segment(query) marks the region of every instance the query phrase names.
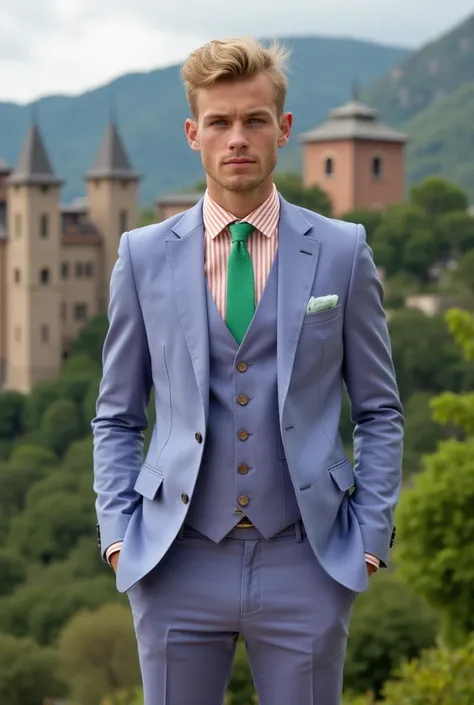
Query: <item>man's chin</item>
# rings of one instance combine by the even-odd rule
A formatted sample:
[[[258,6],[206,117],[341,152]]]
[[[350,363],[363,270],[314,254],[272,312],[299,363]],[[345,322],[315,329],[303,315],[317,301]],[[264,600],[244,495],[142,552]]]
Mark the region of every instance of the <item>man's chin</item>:
[[[243,175],[237,175],[230,178],[223,179],[221,183],[228,190],[237,193],[246,193],[254,190],[259,187],[262,182],[262,179],[255,179],[255,177],[251,177],[241,174]]]

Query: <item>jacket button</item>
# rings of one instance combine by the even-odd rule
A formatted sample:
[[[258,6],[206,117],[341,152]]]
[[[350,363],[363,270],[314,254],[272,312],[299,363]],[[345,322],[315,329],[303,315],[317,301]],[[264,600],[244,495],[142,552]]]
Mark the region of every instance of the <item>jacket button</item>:
[[[250,499],[246,496],[243,495],[238,498],[238,504],[242,507],[244,507],[248,505],[250,500],[248,500]]]
[[[244,406],[248,404],[249,400],[248,396],[244,394],[240,394],[237,399],[239,405]]]
[[[240,430],[238,433],[238,437],[241,441],[245,441],[248,439],[249,435],[249,433],[245,430]]]
[[[184,505],[188,504],[189,500],[189,496],[187,494],[183,493],[181,495],[181,500]]]
[[[238,472],[241,474],[247,474],[249,470],[249,466],[246,464],[240,464],[238,467]]]
[[[200,432],[196,432],[195,435],[195,439],[198,443],[202,443],[203,437],[202,439],[202,434]]]
[[[237,364],[237,370],[242,373],[247,371],[248,367],[248,364],[244,361],[239,361]]]

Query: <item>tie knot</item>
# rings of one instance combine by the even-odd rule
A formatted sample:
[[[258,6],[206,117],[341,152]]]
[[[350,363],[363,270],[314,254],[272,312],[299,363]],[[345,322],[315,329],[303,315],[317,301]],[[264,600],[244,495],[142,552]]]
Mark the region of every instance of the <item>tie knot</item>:
[[[229,228],[233,243],[238,242],[245,242],[251,233],[255,230],[255,226],[245,221],[231,224],[230,223]]]

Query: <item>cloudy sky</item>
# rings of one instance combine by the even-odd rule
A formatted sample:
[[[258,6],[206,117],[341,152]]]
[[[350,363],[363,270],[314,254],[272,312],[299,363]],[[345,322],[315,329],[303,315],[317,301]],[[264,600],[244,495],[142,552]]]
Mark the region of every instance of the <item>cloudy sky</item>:
[[[419,46],[454,26],[474,12],[474,0],[312,0],[98,0],[0,0],[0,100],[23,102],[54,93],[75,94],[102,84],[126,72],[146,70],[179,62],[191,50],[210,38],[243,35],[271,37],[292,34],[316,34],[354,37],[405,46]]]

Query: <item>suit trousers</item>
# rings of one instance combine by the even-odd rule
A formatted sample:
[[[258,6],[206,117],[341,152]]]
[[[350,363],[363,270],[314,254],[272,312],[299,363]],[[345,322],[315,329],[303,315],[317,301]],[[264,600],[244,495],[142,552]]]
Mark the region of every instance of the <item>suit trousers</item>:
[[[299,523],[266,541],[254,528],[235,529],[221,543],[215,543],[196,531],[185,527],[160,563],[128,592],[135,628],[146,705],[222,705],[232,669],[237,639],[241,634],[245,642],[259,705],[339,705],[341,700],[343,672],[350,614],[356,594],[330,577],[319,564]]]

